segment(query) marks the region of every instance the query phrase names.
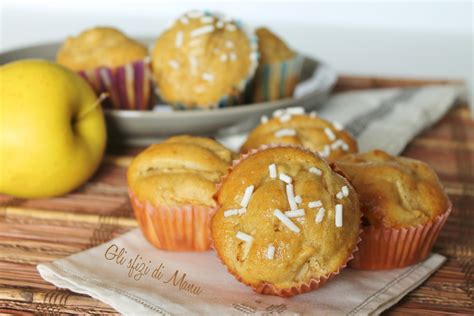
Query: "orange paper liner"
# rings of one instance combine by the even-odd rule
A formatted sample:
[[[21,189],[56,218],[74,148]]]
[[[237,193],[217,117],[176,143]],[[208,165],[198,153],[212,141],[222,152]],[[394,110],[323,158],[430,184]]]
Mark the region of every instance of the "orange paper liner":
[[[156,247],[160,249],[178,251],[205,251],[210,249],[210,215],[215,209],[205,206],[186,205],[179,207],[170,207],[163,205],[155,206],[148,202],[141,202],[131,190],[129,190],[130,199],[136,217],[140,227],[146,239]]]
[[[281,289],[272,284],[265,282],[257,285],[246,282],[241,276],[227,266],[217,248],[216,250],[211,240],[211,246],[215,251],[222,264],[227,268],[228,272],[234,276],[237,280],[251,288],[258,293],[266,295],[272,295],[284,297],[289,297],[308,292],[318,289],[327,283],[342,271],[354,257],[358,250],[358,245],[361,241],[361,237],[362,229],[360,229],[358,239],[353,250],[340,267],[335,271],[317,278],[312,278],[305,282],[302,282],[289,288]],[[270,148],[284,147],[297,148],[312,154],[317,156],[317,154],[302,147],[293,145],[264,144],[255,149],[251,149],[233,161],[231,165],[228,169],[228,173],[224,175],[216,185],[216,194],[213,196],[218,206],[217,196],[219,191],[228,175],[238,164],[250,156],[260,151]],[[219,208],[219,206],[211,213],[211,220]],[[320,157],[321,159],[325,160],[324,158]]]
[[[356,269],[371,270],[392,269],[405,267],[422,261],[427,258],[435,242],[451,211],[451,202],[448,209],[445,213],[438,216],[428,223],[411,227],[398,229],[394,228],[376,228],[372,226],[364,228],[361,236],[362,240],[359,246],[359,251],[355,254],[354,259],[350,262],[349,267]]]

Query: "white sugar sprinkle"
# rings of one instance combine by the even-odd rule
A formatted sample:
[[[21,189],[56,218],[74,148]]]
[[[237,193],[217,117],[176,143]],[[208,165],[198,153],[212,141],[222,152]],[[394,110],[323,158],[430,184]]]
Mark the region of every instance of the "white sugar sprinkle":
[[[201,17],[200,21],[203,23],[212,23],[214,20],[215,19],[211,16],[205,16]]]
[[[336,138],[335,134],[333,132],[330,128],[326,127],[325,129],[324,127],[324,131],[325,133],[328,137],[330,141],[334,141]]]
[[[235,52],[231,52],[229,55],[231,61],[235,61],[237,58],[237,56]]]
[[[222,62],[226,62],[228,58],[227,55],[228,54],[222,54],[220,57],[220,61]]]
[[[219,20],[216,24],[216,26],[218,29],[222,29],[224,26],[224,22]]]
[[[291,210],[296,210],[297,208],[297,204],[295,200],[293,186],[292,184],[287,184],[286,187],[286,191],[287,197],[290,207]]]
[[[281,129],[276,132],[275,133],[275,137],[279,137],[278,138],[286,136],[294,136],[296,135],[296,131],[293,129]]]
[[[342,144],[342,148],[344,151],[348,151],[349,149],[349,147],[347,143],[343,142]]]
[[[347,186],[343,186],[341,189],[342,194],[346,197],[350,196],[349,195],[349,188]]]
[[[186,25],[190,24],[189,23],[189,22],[188,18],[187,18],[183,16],[183,17],[180,18],[180,22]]]
[[[226,30],[227,30],[231,32],[235,31],[237,29],[235,25],[233,24],[227,24],[226,26]]]
[[[331,147],[332,150],[335,150],[339,148],[340,147],[344,147],[342,146],[346,145],[344,141],[340,139],[338,139],[333,143],[332,143],[330,147]]]
[[[291,120],[292,116],[290,115],[292,114],[286,113],[279,117],[280,122],[282,122],[283,123],[288,121]]]
[[[173,68],[176,69],[178,69],[180,65],[179,64],[176,60],[169,60],[168,64]]]
[[[192,70],[193,70],[197,67],[198,61],[196,57],[191,55],[189,58],[189,60]]]
[[[341,204],[336,204],[335,209],[335,226],[338,227],[342,227],[343,225],[343,205]]]
[[[235,215],[239,214],[239,209],[230,209],[225,211],[224,212],[224,217],[234,216]]]
[[[238,214],[241,215],[245,214],[247,211],[247,209],[243,207],[243,208],[238,209]]]
[[[303,209],[295,209],[297,210],[286,211],[285,214],[288,218],[299,217],[304,216],[305,214],[305,210]]]
[[[319,169],[315,167],[311,167],[309,170],[309,172],[317,175],[320,176],[322,175],[322,171]]]
[[[274,179],[278,178],[277,177],[277,169],[276,164],[271,164],[268,166],[269,172],[269,176]]]
[[[284,173],[280,173],[279,175],[279,179],[284,182],[288,184],[291,184],[292,182],[292,178]]]
[[[294,115],[302,115],[306,112],[305,111],[303,107],[288,107],[290,108],[286,108],[286,112],[291,114]]]
[[[298,196],[295,196],[295,199],[296,203],[301,204],[302,202],[302,198],[299,194]]]
[[[225,42],[225,46],[228,48],[234,48],[235,46],[234,42],[230,40],[228,40]]]
[[[322,151],[319,152],[320,156],[323,157],[328,157],[330,154],[330,147],[327,145],[325,145]]]
[[[322,204],[321,200],[316,200],[318,201],[312,201],[308,203],[308,207],[311,208],[321,207],[322,205]]]
[[[268,117],[266,115],[262,115],[264,116],[261,116],[260,122],[263,124],[267,123],[268,121]]]
[[[254,185],[249,185],[245,190],[244,195],[241,201],[240,205],[244,208],[246,208],[247,207],[251,197],[254,189]]]
[[[274,215],[285,225],[292,231],[298,233],[300,232],[300,228],[296,225],[287,217],[279,210],[277,208],[274,212]]]
[[[324,217],[325,211],[325,210],[322,206],[318,211],[318,212],[315,218],[315,222],[317,223],[321,223]]]
[[[335,121],[331,123],[333,124],[333,125],[336,130],[341,131],[343,129],[343,125],[340,123]]]
[[[280,110],[275,110],[273,113],[273,117],[280,117],[286,112],[282,109],[278,109]]]
[[[202,79],[210,82],[214,80],[214,75],[210,73],[204,72],[202,75]]]
[[[181,31],[177,32],[175,40],[175,44],[177,48],[180,48],[182,46],[183,42],[183,33],[184,32]]]
[[[310,117],[312,118],[316,118],[317,116],[317,112],[315,111],[311,111],[309,114]]]
[[[343,199],[343,197],[344,197],[342,192],[339,192],[336,194],[336,198],[339,199]]]
[[[212,25],[206,25],[199,28],[194,29],[190,34],[192,38],[193,37],[200,36],[214,31],[214,26]]]
[[[267,249],[266,256],[267,259],[273,260],[275,252],[275,247],[273,245],[269,245]]]
[[[240,231],[238,231],[236,235],[236,239],[237,238],[246,242],[251,243],[253,242],[253,237],[247,234]]]

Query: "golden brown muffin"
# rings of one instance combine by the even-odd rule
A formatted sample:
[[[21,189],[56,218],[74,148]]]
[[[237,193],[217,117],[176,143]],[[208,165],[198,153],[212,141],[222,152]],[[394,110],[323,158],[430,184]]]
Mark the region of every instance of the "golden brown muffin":
[[[289,296],[311,290],[321,285],[330,276],[344,266],[354,250],[358,239],[361,214],[356,193],[345,178],[334,172],[325,161],[313,153],[296,147],[273,147],[256,152],[245,158],[231,169],[217,194],[218,210],[212,218],[211,231],[214,246],[219,256],[232,274],[255,290],[262,293]],[[321,283],[313,282],[320,279]]]
[[[360,200],[363,213],[369,224],[375,227],[398,228],[414,226],[424,224],[447,211],[449,201],[435,172],[426,164],[417,160],[401,157],[395,157],[378,150],[365,153],[345,156],[335,163],[344,172],[357,190]]]
[[[252,44],[252,34],[247,34],[238,22],[212,14],[193,11],[181,16],[170,28],[160,35],[155,44],[152,53],[152,62],[153,74],[159,88],[159,92],[162,98],[169,103],[177,106],[193,108],[194,107],[207,108],[226,105],[226,102],[234,98],[239,98],[247,82],[255,71],[257,64],[256,38]]]
[[[256,29],[256,33],[258,40],[259,45],[260,63],[268,64],[278,62],[289,59],[295,57],[295,52],[290,49],[283,40],[282,40],[276,35],[268,29],[264,27]]]
[[[147,48],[140,43],[129,38],[117,29],[110,27],[95,27],[84,31],[76,37],[69,37],[63,44],[57,54],[57,62],[75,71],[87,70],[103,66],[104,67],[115,68],[135,61],[144,59],[148,54]]]
[[[300,108],[290,108],[283,111],[275,112],[274,118],[264,122],[251,131],[245,143],[241,148],[241,152],[246,152],[253,148],[257,148],[264,144],[287,144],[301,146],[318,153],[329,161],[333,161],[349,153],[357,152],[357,143],[347,131],[343,130],[340,126],[313,115],[305,115],[301,114],[291,115],[292,110]],[[302,108],[298,113],[304,113]]]
[[[135,158],[128,171],[128,184],[139,200],[149,201],[153,204],[162,204],[170,206],[175,206],[191,204],[195,205],[216,206],[212,197],[216,190],[215,185],[226,172],[232,158],[232,153],[226,148],[217,142],[209,138],[188,136],[176,136],[170,138],[162,143],[150,146]]]

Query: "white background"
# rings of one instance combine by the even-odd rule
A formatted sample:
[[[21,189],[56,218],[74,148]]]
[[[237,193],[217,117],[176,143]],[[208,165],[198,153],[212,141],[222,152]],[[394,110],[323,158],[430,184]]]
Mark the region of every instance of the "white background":
[[[217,10],[236,17],[254,25],[266,25],[278,33],[295,49],[318,57],[328,62],[341,73],[393,76],[468,79],[472,84],[473,72],[473,5],[471,1],[446,1],[442,2],[424,1],[329,1],[295,2],[243,1],[235,2],[146,1],[142,0],[112,1],[55,1],[51,0],[35,1],[24,1],[0,0],[2,4],[1,14],[0,51],[47,41],[62,41],[67,35],[75,35],[85,28],[98,25],[109,25],[116,26],[132,36],[158,36],[168,22],[185,11],[195,8]]]

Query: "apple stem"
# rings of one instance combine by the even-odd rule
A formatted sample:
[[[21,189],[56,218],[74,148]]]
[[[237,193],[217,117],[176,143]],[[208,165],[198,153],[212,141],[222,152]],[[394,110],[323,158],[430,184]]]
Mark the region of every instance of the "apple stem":
[[[108,97],[109,97],[109,94],[105,92],[104,92],[102,93],[101,93],[94,103],[84,111],[77,116],[76,121],[80,120],[92,111],[103,101]]]

